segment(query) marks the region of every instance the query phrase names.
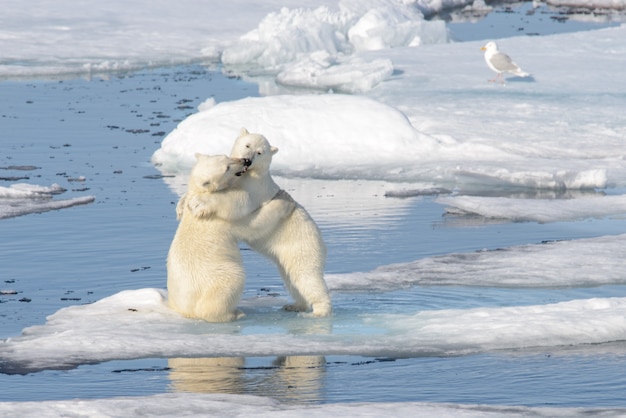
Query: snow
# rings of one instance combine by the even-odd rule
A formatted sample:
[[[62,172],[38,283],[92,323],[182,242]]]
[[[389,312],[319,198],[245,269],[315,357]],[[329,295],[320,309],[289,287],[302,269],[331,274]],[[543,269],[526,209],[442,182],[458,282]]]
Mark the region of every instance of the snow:
[[[584,195],[568,199],[534,199],[464,196],[438,198],[438,202],[450,206],[447,210],[451,213],[461,215],[475,215],[489,219],[511,220],[517,222],[525,221],[546,222],[571,221],[595,218],[609,218],[613,217],[622,218],[626,215],[626,196],[605,196],[600,194]]]
[[[4,52],[0,62],[0,78],[27,78],[47,76],[74,75],[90,76],[98,73],[194,62],[217,63],[225,53],[225,61],[274,70],[308,54],[323,50],[333,54],[350,55],[357,51],[439,43],[447,40],[443,23],[425,21],[423,17],[456,7],[466,6],[472,10],[484,10],[484,2],[479,0],[407,0],[403,1],[371,0],[318,0],[307,3],[306,9],[300,2],[292,0],[261,0],[223,3],[215,0],[201,3],[191,0],[177,2],[137,0],[130,3],[122,0],[100,1],[90,0],[77,5],[72,0],[59,0],[52,6],[47,0],[32,0],[25,6],[18,0],[6,0],[3,4],[6,11],[0,18],[0,48]],[[624,0],[592,1],[592,7],[625,8]],[[548,3],[587,6],[589,2],[582,0],[569,0],[565,2],[552,1]]]
[[[618,192],[626,186],[626,85],[622,79],[626,53],[626,26],[560,35],[499,39],[498,44],[536,77],[529,80],[509,78],[504,86],[486,83],[490,74],[479,49],[484,42],[449,43],[444,24],[427,21],[422,17],[453,6],[484,7],[484,2],[466,0],[373,0],[313,1],[305,8],[291,0],[208,2],[182,1],[89,1],[77,8],[71,0],[22,2],[6,0],[0,18],[0,79],[25,79],[69,77],[193,62],[214,65],[221,61],[224,71],[259,83],[261,97],[216,104],[211,98],[168,135],[153,155],[153,163],[166,173],[186,174],[196,152],[227,154],[241,126],[263,134],[279,149],[272,170],[288,182],[300,176],[336,180],[339,192],[349,188],[349,180],[372,180],[401,196],[404,189],[454,191],[437,199],[458,220],[477,218],[499,221],[552,222],[625,216],[626,199]],[[290,334],[289,327],[304,320],[267,312],[265,298],[246,299],[241,303],[249,318],[235,324],[206,324],[184,319],[167,308],[165,290],[148,288],[121,292],[92,304],[65,308],[48,317],[46,323],[24,329],[23,334],[0,342],[3,373],[20,373],[118,359],[188,356],[257,356],[289,354],[341,354],[409,356],[452,355],[524,348],[592,344],[623,340],[626,332],[626,298],[579,299],[541,305],[485,307],[449,310],[418,310],[402,314],[364,314],[355,318],[339,312],[332,320],[336,328],[355,327],[349,339],[311,320],[311,333]],[[624,234],[434,257],[364,271],[327,276],[332,292],[397,289],[418,284],[511,287],[593,286],[623,283]],[[0,411],[35,417],[82,410],[106,416],[125,415],[138,405],[151,408],[152,415],[171,415],[173,402],[179,415],[228,414],[309,416],[335,414],[366,415],[419,413],[441,416],[498,416],[504,412],[496,407],[420,404],[333,404],[309,407],[280,404],[268,398],[216,395],[169,394],[143,398],[19,403],[0,403]],[[0,186],[0,218],[93,202],[92,196],[55,201],[59,186]],[[506,407],[506,414],[549,416],[584,414],[585,410]],[[253,320],[271,324],[279,320],[284,328],[271,327],[272,338],[254,331]],[[594,2],[612,8],[626,8],[626,1]],[[382,206],[403,209],[402,200],[388,199]],[[169,186],[181,194],[185,180],[177,180]]]
[[[181,393],[157,395],[146,397],[124,397],[99,400],[79,400],[13,403],[0,403],[0,412],[12,413],[18,410],[21,417],[48,417],[65,416],[70,411],[79,411],[82,416],[114,417],[133,416],[170,417],[242,416],[251,417],[321,417],[333,416],[374,417],[390,416],[390,410],[395,417],[434,416],[443,418],[456,417],[466,418],[487,417],[500,417],[504,415],[508,417],[564,417],[583,416],[591,414],[605,414],[609,416],[614,412],[609,409],[567,408],[543,408],[480,406],[448,404],[434,404],[414,402],[398,403],[352,403],[306,406],[282,404],[270,398],[242,395],[208,395]],[[181,410],[181,404],[186,407]]]
[[[164,140],[153,161],[167,172],[174,161],[190,164],[194,151],[228,153],[240,126],[262,133],[282,149],[275,158],[273,169],[279,175],[423,182],[435,186],[483,193],[497,189],[566,190],[600,189],[626,186],[623,139],[625,134],[624,85],[619,83],[625,48],[621,40],[626,34],[626,26],[595,31],[542,37],[540,50],[531,36],[499,40],[502,49],[514,54],[518,63],[537,76],[532,80],[510,77],[504,87],[485,82],[492,74],[482,61],[481,42],[424,44],[418,47],[398,46],[381,50],[338,54],[331,48],[313,52],[296,61],[293,67],[276,74],[258,58],[249,57],[246,64],[263,66],[262,77],[254,71],[246,77],[258,81],[263,97],[203,106],[199,112],[186,120]],[[303,94],[296,96],[282,84],[288,79],[291,85],[335,94]],[[339,147],[358,134],[359,152],[350,157]],[[304,143],[315,144],[316,153],[311,153]],[[361,92],[358,96],[337,94],[343,92]],[[403,151],[393,156],[387,152],[394,149]],[[366,64],[373,70],[369,74],[362,68]],[[564,65],[579,71],[562,71]],[[367,103],[366,98],[375,99],[377,103]],[[409,121],[399,121],[398,113]],[[354,146],[354,138],[344,144]]]
[[[291,9],[283,8],[277,13],[271,13],[262,20],[258,27],[242,36],[236,43],[225,48],[221,60],[228,70],[236,73],[277,74],[276,81],[282,85],[328,89],[352,93],[367,91],[392,74],[393,64],[387,59],[368,61],[352,57],[354,53],[405,46],[417,46],[424,43],[443,43],[448,40],[444,21],[426,22],[421,12],[414,5],[377,0],[360,1],[342,0],[337,11],[325,6],[314,9]]]
[[[349,274],[326,276],[329,288],[334,291],[378,290],[385,291],[417,285],[440,285],[485,286],[522,288],[526,287],[543,288],[578,286],[595,286],[624,283],[623,258],[626,254],[626,235],[618,235],[568,241],[552,242],[465,253],[455,253],[425,258],[411,262],[382,266],[368,272],[357,272]]]
[[[353,177],[361,178],[364,171],[375,168],[377,179],[396,175],[398,157],[407,166],[424,154],[429,154],[437,142],[415,130],[405,116],[396,109],[365,97],[333,94],[299,96],[285,95],[244,99],[234,102],[221,103],[210,108],[210,103],[201,105],[203,111],[189,117],[164,139],[160,149],[156,151],[153,160],[163,170],[167,171],[184,162],[187,170],[196,159],[190,150],[208,154],[228,154],[239,131],[233,130],[233,126],[245,127],[251,132],[262,132],[279,150],[273,161],[273,172],[288,174],[296,173],[317,174],[322,177],[346,177],[346,173],[354,172]],[[346,109],[358,114],[362,122],[357,124],[347,122],[351,119]],[[388,161],[383,168],[379,168],[381,161]],[[331,151],[330,140],[334,143]],[[322,153],[320,147],[326,148]]]
[[[461,309],[426,310],[407,314],[363,314],[356,318],[350,314],[335,314],[331,327],[327,320],[302,323],[303,318],[283,318],[269,341],[266,334],[252,332],[259,322],[276,320],[276,314],[264,312],[265,298],[248,299],[241,302],[247,318],[232,324],[211,324],[187,320],[168,308],[166,291],[158,289],[140,289],[124,291],[91,304],[64,308],[47,318],[46,324],[25,328],[21,336],[8,338],[0,347],[0,355],[3,360],[0,370],[5,373],[27,373],[48,369],[64,369],[97,362],[148,357],[212,357],[292,355],[353,355],[403,357],[464,355],[489,351],[542,347],[552,348],[577,344],[598,344],[621,340],[626,330],[626,298],[599,298],[575,300],[544,305]],[[356,333],[348,338],[341,331],[348,323]],[[307,328],[307,333],[288,333],[289,326]]]

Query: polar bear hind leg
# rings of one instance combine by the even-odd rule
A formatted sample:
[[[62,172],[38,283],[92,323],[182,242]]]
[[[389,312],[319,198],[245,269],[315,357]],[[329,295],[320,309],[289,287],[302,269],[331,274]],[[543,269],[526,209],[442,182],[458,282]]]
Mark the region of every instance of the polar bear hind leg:
[[[331,316],[332,311],[332,307],[326,284],[323,278],[323,272],[317,271],[312,265],[285,269],[279,264],[279,270],[287,289],[294,299],[294,303],[285,305],[282,308],[287,311],[300,312],[300,316],[321,317]]]
[[[303,316],[321,317],[330,315],[332,311],[331,301],[326,284],[323,277],[326,257],[326,248],[319,230],[302,207],[298,207],[278,230],[274,231],[274,235],[268,240],[255,243],[250,243],[252,248],[270,257],[276,264],[286,287],[295,302],[282,308],[288,311],[303,312]],[[309,221],[303,222],[303,218]]]

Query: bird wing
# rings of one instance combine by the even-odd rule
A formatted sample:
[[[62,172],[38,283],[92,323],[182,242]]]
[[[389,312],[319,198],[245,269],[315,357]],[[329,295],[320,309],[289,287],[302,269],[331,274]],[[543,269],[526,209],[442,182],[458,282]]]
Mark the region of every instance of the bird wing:
[[[503,53],[499,52],[495,54],[490,58],[491,64],[498,70],[503,72],[506,71],[514,71],[519,70],[519,67],[513,62],[509,56]]]

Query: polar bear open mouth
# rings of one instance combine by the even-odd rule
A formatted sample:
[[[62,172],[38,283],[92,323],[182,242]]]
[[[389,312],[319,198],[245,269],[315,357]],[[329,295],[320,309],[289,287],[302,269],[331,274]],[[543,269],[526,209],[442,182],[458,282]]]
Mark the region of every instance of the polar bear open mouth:
[[[243,166],[242,170],[234,174],[237,176],[240,176],[244,174],[252,164],[252,160],[247,158],[242,158],[240,159],[243,165]]]
[[[244,174],[252,164],[252,160],[246,158],[242,158],[240,159],[239,159],[243,165],[242,170],[235,173],[236,176],[240,176]]]

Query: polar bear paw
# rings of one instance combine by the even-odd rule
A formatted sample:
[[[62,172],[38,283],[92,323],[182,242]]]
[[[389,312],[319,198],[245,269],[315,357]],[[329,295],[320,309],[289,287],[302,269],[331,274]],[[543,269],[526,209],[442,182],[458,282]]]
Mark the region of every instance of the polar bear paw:
[[[311,312],[307,312],[307,307],[301,305],[295,304],[289,304],[284,306],[283,305],[283,310],[291,312],[298,312],[300,317],[318,318],[327,317],[332,314],[332,307],[328,304],[313,304]]]
[[[303,305],[293,304],[286,304],[288,305],[284,305],[282,309],[289,312],[302,312],[307,310],[307,307]]]
[[[324,302],[320,303],[314,303],[312,306],[312,311],[305,315],[312,317],[326,317],[331,316],[332,312],[332,308],[330,303],[327,303]]]
[[[211,216],[214,212],[211,208],[211,199],[207,197],[197,195],[186,199],[187,206],[194,217],[199,218],[207,218]]]

